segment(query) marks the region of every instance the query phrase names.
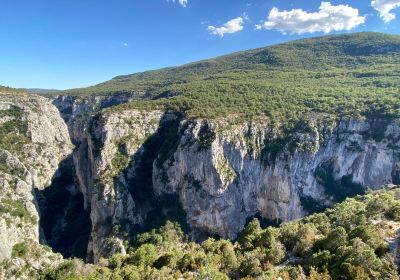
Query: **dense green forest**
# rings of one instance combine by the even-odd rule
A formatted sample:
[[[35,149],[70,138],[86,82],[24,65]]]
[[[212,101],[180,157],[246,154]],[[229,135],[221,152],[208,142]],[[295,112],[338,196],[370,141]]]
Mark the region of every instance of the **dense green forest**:
[[[163,227],[138,235],[126,255],[118,254],[108,259],[102,259],[98,265],[88,265],[77,259],[66,260],[54,268],[49,268],[41,272],[32,272],[32,278],[59,280],[92,279],[202,279],[276,279],[280,278],[285,280],[306,279],[319,280],[338,279],[358,280],[371,279],[399,279],[393,247],[395,241],[396,233],[400,226],[400,188],[391,190],[383,190],[352,198],[323,213],[315,214],[293,222],[285,223],[276,228],[272,227],[262,228],[256,218],[248,224],[235,242],[222,239],[218,240],[210,238],[199,244],[191,242],[176,223],[168,222]],[[25,258],[35,258],[35,248],[24,243],[14,246],[13,255]],[[114,236],[120,234],[117,226],[114,230]],[[8,266],[7,261],[3,265]]]
[[[91,87],[63,92],[66,94],[84,97],[92,94],[131,93],[139,100],[113,108],[115,110],[126,108],[169,109],[180,111],[189,115],[210,118],[231,115],[249,118],[264,116],[285,120],[296,119],[309,112],[325,112],[337,115],[347,115],[362,116],[374,114],[393,116],[400,116],[400,36],[368,32],[343,35],[336,35],[302,40],[234,54],[181,66],[117,77],[107,82]]]

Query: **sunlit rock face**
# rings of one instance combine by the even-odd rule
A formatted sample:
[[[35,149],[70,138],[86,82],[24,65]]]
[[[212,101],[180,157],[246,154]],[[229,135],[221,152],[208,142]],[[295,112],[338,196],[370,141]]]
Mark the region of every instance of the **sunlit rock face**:
[[[120,104],[125,103],[141,95],[140,93],[114,93],[116,94],[100,95],[93,95],[86,97],[81,98],[78,96],[60,95],[53,98],[52,102],[58,109],[63,119],[68,123],[78,117],[87,114],[94,113],[102,109]]]
[[[80,134],[79,148],[74,155],[78,176],[87,206],[91,208],[92,231],[89,251],[94,261],[114,251],[124,252],[123,232],[133,233],[138,229],[168,218],[179,219],[187,225],[193,238],[199,240],[211,235],[234,239],[250,218],[256,216],[270,223],[297,219],[310,212],[318,211],[346,197],[362,192],[367,188],[374,189],[386,184],[400,183],[398,160],[400,132],[399,120],[391,119],[365,119],[345,118],[339,119],[326,115],[309,116],[306,121],[296,124],[289,132],[272,123],[267,119],[250,122],[235,123],[227,119],[209,120],[183,117],[173,112],[131,110],[111,111],[91,120],[77,130]]]
[[[56,108],[48,99],[37,96],[25,94],[12,94],[0,93],[0,191],[0,259],[11,257],[12,249],[14,245],[28,240],[38,243],[40,234],[38,201],[35,193],[44,189],[50,185],[52,178],[55,174],[61,161],[71,153],[73,147],[70,140],[67,127]]]
[[[213,234],[234,239],[250,217],[257,215],[269,220],[287,221],[301,217],[308,212],[312,212],[329,205],[333,202],[344,199],[346,195],[354,195],[366,188],[377,188],[385,184],[398,183],[398,160],[400,128],[397,121],[387,123],[380,136],[376,131],[371,131],[373,124],[367,121],[351,119],[333,120],[327,117],[318,119],[310,119],[308,123],[299,125],[287,136],[273,130],[268,124],[243,124],[230,126],[223,121],[212,123],[200,120],[194,121],[184,132],[179,145],[172,157],[153,173],[154,188],[157,194],[165,192],[178,193],[194,237],[202,233]],[[202,130],[205,126],[210,127],[213,133],[207,147],[202,147]]]

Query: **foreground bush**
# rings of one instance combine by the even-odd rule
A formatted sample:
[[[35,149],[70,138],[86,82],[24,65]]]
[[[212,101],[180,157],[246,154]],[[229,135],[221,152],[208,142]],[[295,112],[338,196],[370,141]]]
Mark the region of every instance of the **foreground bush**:
[[[394,255],[389,250],[387,238],[395,236],[395,232],[400,226],[398,214],[400,189],[376,192],[350,199],[327,211],[285,224],[277,228],[270,227],[263,229],[257,219],[250,222],[242,232],[236,242],[225,240],[208,239],[200,244],[190,242],[176,223],[167,222],[165,226],[140,235],[136,239],[126,255],[116,255],[96,265],[86,265],[76,260],[65,261],[55,268],[49,268],[41,273],[40,279],[121,279],[125,280],[138,279],[276,279],[309,279],[314,280],[345,279],[399,279]],[[19,254],[26,250],[19,245],[15,250]]]

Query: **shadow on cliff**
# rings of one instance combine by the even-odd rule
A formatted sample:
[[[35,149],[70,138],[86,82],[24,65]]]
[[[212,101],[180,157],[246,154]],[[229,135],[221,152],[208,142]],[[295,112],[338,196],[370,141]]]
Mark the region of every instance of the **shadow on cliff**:
[[[161,177],[160,179],[163,184],[168,184],[168,177],[163,168],[163,164],[173,156],[179,144],[182,133],[180,126],[180,121],[184,116],[174,112],[176,118],[169,118],[172,116],[166,113],[160,122],[158,130],[146,140],[136,154],[132,156],[128,168],[123,171],[131,195],[139,211],[144,214],[145,219],[142,225],[135,225],[128,230],[131,236],[162,226],[169,220],[179,223],[181,227],[185,232],[189,232],[189,226],[186,219],[186,214],[180,202],[178,194],[166,194],[156,195],[154,189],[153,174],[155,165],[161,172]],[[133,168],[134,172],[129,171]]]
[[[82,194],[79,190],[78,185],[75,181],[75,173],[72,156],[70,156],[61,162],[53,178],[50,186],[41,191],[37,190],[36,195],[39,206],[41,235],[40,239],[44,243],[49,246],[56,252],[60,253],[65,257],[76,257],[84,259],[86,258],[88,243],[91,229],[90,210],[84,208],[84,199]]]

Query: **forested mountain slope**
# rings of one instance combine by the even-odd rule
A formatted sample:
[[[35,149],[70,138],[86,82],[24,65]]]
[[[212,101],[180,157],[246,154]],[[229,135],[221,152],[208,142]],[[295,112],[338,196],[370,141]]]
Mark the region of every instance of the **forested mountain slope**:
[[[181,66],[117,77],[107,82],[92,87],[64,92],[68,95],[86,96],[93,94],[131,93],[137,99],[153,100],[133,103],[128,106],[172,108],[189,114],[208,118],[235,114],[243,116],[257,117],[262,114],[277,118],[297,118],[306,112],[311,111],[361,115],[371,112],[383,112],[394,115],[400,114],[398,104],[400,80],[399,66],[400,60],[400,36],[366,32],[353,34],[329,36],[302,40],[234,54]]]

